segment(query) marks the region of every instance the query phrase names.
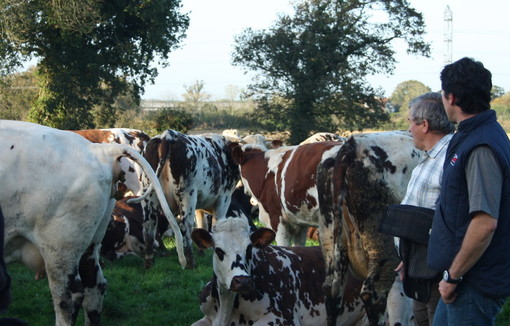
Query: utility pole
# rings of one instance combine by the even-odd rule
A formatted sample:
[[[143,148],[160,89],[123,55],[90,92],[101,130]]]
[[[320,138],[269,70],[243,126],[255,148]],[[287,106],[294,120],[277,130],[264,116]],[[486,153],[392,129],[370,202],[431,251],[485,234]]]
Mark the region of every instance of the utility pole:
[[[445,25],[444,34],[445,49],[444,56],[444,64],[446,65],[451,63],[452,61],[452,40],[453,36],[452,29],[452,12],[448,4],[444,12],[444,21]]]

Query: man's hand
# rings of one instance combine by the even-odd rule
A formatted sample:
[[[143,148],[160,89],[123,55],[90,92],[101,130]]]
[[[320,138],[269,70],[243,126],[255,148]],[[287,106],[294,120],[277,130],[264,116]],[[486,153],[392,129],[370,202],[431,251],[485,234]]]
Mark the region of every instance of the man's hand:
[[[448,283],[443,280],[441,280],[439,284],[439,291],[443,300],[445,304],[448,304],[454,302],[457,296],[457,292],[455,292],[457,285],[457,284]]]

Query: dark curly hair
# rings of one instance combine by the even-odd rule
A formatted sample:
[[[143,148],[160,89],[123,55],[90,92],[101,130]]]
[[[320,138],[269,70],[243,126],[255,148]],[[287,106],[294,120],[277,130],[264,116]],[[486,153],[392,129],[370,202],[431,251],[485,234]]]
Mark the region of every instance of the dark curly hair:
[[[482,63],[471,58],[465,57],[451,64],[445,66],[440,75],[441,83],[441,87],[445,95],[452,94],[455,96],[455,104],[460,107],[466,114],[475,114],[490,109],[492,83],[491,79],[492,75],[490,71],[484,67]]]

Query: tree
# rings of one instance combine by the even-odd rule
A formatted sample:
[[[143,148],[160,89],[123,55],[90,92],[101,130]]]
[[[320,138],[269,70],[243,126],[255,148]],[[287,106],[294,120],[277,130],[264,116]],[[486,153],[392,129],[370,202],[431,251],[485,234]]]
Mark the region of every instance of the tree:
[[[413,9],[406,0],[359,1],[355,0],[302,0],[296,2],[294,16],[280,15],[273,26],[267,30],[256,31],[249,28],[236,37],[233,55],[233,64],[258,73],[250,88],[257,97],[261,113],[278,123],[282,123],[291,131],[291,142],[296,143],[318,129],[361,129],[372,126],[387,118],[381,103],[382,91],[371,87],[366,80],[367,75],[379,73],[391,73],[395,65],[393,41],[401,38],[406,44],[408,52],[428,56],[430,51],[429,45],[423,41],[424,24],[422,15]],[[285,109],[281,107],[281,100],[274,106],[274,98],[284,98]],[[277,106],[284,110],[276,111]]]
[[[37,97],[38,89],[34,74],[35,67],[32,67],[26,71],[12,74],[9,75],[0,80],[0,119],[21,120],[25,120],[31,106]]]
[[[209,99],[212,96],[204,91],[205,81],[197,81],[190,86],[184,85],[185,93],[182,95],[185,101],[190,105],[193,110],[197,111],[201,111],[201,103]]]
[[[180,0],[137,0],[133,1],[117,0],[106,1],[84,0],[34,0],[30,1],[16,0],[0,0],[0,74],[6,74],[14,70],[31,57],[39,58],[36,74],[41,92],[29,115],[32,121],[59,128],[74,129],[93,127],[94,123],[91,111],[95,105],[112,106],[118,94],[125,93],[128,88],[132,86],[136,97],[142,92],[146,83],[153,80],[157,75],[157,70],[152,62],[156,60],[163,65],[167,65],[166,60],[170,52],[178,46],[189,23],[187,15],[179,13],[181,5]]]
[[[498,120],[501,124],[507,133],[510,133],[510,92],[508,92],[494,99],[491,103],[491,108],[496,111]]]
[[[396,112],[403,112],[405,116],[403,117],[407,117],[407,110],[409,106],[409,102],[416,97],[423,94],[432,91],[429,87],[418,81],[414,80],[408,80],[398,84],[395,89],[392,93],[389,99],[392,105]]]
[[[497,98],[501,97],[505,95],[505,91],[504,88],[496,85],[493,85],[492,89],[491,90],[491,100],[493,100]]]

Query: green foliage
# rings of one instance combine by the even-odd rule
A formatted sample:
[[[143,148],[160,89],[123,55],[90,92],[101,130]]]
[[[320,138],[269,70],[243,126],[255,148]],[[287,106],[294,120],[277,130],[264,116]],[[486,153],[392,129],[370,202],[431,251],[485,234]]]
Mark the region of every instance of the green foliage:
[[[192,115],[183,109],[164,108],[160,110],[152,112],[148,114],[147,119],[151,121],[152,129],[156,131],[159,134],[168,129],[172,129],[183,133],[187,133],[191,128],[193,124],[193,119]]]
[[[21,62],[33,56],[40,58],[37,74],[41,90],[38,100],[29,116],[32,121],[63,129],[81,129],[95,126],[91,111],[96,106],[112,106],[118,95],[126,92],[129,86],[133,87],[133,93],[138,95],[148,81],[153,81],[158,72],[153,64],[155,59],[166,60],[170,52],[178,46],[189,23],[187,15],[179,13],[181,5],[180,0],[97,1],[89,0],[51,1],[40,0],[28,1],[0,0],[0,73],[4,74],[20,66]]]
[[[123,112],[130,110],[139,110],[140,103],[140,99],[139,94],[135,93],[132,85],[129,85],[126,90],[126,92],[117,95],[113,104],[111,105],[108,103],[101,103],[93,108],[92,114],[94,118],[94,123],[96,128],[110,128],[114,127],[117,120]]]
[[[430,87],[429,87],[418,81],[414,80],[408,80],[398,84],[389,99],[390,105],[394,108],[395,112],[403,112],[407,118],[407,113],[409,106],[410,101],[418,96],[431,91]]]
[[[296,2],[294,16],[281,15],[273,26],[267,30],[257,31],[248,28],[235,38],[236,43],[233,54],[233,63],[259,73],[250,88],[258,101],[260,114],[275,125],[291,131],[291,143],[296,143],[307,137],[311,132],[327,130],[355,130],[374,126],[388,118],[377,98],[382,98],[382,92],[367,85],[366,76],[378,73],[389,73],[393,71],[395,63],[392,41],[400,38],[407,43],[408,52],[429,56],[429,45],[423,42],[424,26],[422,15],[413,9],[406,0],[372,1],[309,0]],[[378,21],[372,17],[376,12],[385,13],[386,18]],[[286,99],[283,104],[278,98]]]
[[[31,106],[37,97],[38,91],[37,84],[33,72],[34,68],[32,68],[27,71],[18,73],[11,74],[0,80],[0,119],[21,120],[25,120]]]
[[[272,130],[270,126],[269,127],[258,120],[255,113],[251,102],[245,103],[234,103],[230,102],[230,107],[226,108],[219,108],[213,103],[199,112],[194,114],[194,121],[193,130],[205,130],[210,131],[228,129],[235,129],[256,130],[259,132],[262,130]]]
[[[394,130],[407,129],[409,125],[407,118],[408,114],[409,102],[418,96],[431,91],[429,87],[418,81],[414,80],[409,80],[399,83],[389,98],[388,108],[392,111],[395,111],[390,114],[390,120],[382,125],[382,128],[389,130]]]
[[[505,93],[505,92],[504,88],[496,85],[493,85],[492,89],[491,90],[491,100],[493,100],[499,97],[502,97]]]
[[[502,96],[495,99],[491,102],[491,108],[496,111],[498,120],[506,131],[510,134],[510,92],[507,92]]]

